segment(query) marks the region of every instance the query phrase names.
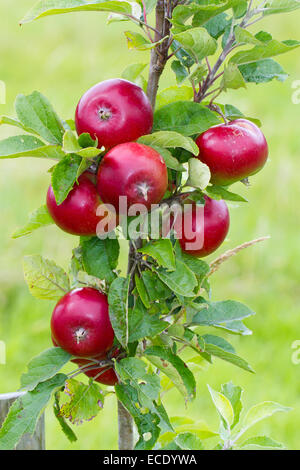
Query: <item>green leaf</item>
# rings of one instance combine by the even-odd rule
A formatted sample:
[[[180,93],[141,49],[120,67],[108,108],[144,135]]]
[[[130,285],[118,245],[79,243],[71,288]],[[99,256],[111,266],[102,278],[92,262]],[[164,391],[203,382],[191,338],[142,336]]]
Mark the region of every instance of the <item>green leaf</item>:
[[[33,435],[39,416],[49,401],[53,393],[64,385],[67,378],[67,376],[63,374],[57,374],[57,375],[46,381],[38,385],[34,390],[29,392],[15,400],[11,407],[4,423],[0,431],[0,450],[13,450],[23,435],[28,433]]]
[[[39,135],[48,142],[55,145],[62,144],[64,129],[62,123],[47,98],[35,90],[33,93],[27,96],[21,94],[16,97],[15,107],[18,118],[25,127],[32,129]]]
[[[202,0],[199,6],[199,11],[195,15],[193,19],[193,25],[198,26],[202,25],[212,18],[213,18],[231,8],[237,8],[240,4],[242,0],[215,0],[212,2],[209,0]]]
[[[157,109],[177,101],[188,101],[193,99],[193,91],[192,87],[185,86],[179,87],[175,86],[171,86],[163,90],[157,95],[156,108]]]
[[[69,278],[63,269],[55,264],[53,261],[46,259],[39,255],[24,256],[24,275],[31,294],[35,297],[41,299],[54,300],[58,300],[70,290]]]
[[[147,337],[153,338],[167,328],[168,323],[160,320],[159,315],[150,314],[147,310],[142,303],[141,299],[137,299],[134,309],[130,310],[129,315],[129,337],[128,342],[131,343]]]
[[[77,178],[78,170],[80,166],[81,162],[81,157],[74,154],[69,154],[62,159],[58,164],[56,164],[52,172],[51,179],[51,183],[57,204],[60,205],[67,197],[69,193],[73,188],[75,182]]]
[[[290,12],[300,8],[300,6],[299,1],[295,0],[269,0],[265,6],[264,7],[263,11],[264,15],[265,15]]]
[[[154,302],[158,299],[163,300],[168,298],[171,296],[172,292],[162,281],[160,281],[155,273],[152,272],[147,270],[142,272],[142,278],[150,300],[150,302]]]
[[[136,274],[135,275],[135,285],[139,296],[144,305],[147,309],[150,308],[150,302],[149,298],[143,279],[141,278]]]
[[[234,350],[230,344],[222,338],[217,337],[212,335],[204,335],[203,338],[205,342],[205,352],[209,354],[219,358],[249,372],[254,372],[250,365],[246,361],[240,357],[236,355]]]
[[[142,413],[141,406],[139,399],[138,392],[132,385],[116,384],[115,389],[116,395],[118,399],[130,413],[134,420],[139,433],[139,440],[134,448],[137,450],[149,450],[153,448],[160,434],[160,429],[158,425],[160,421],[160,417],[155,413],[149,411]]]
[[[180,260],[176,259],[176,271],[169,272],[161,268],[156,271],[158,276],[170,289],[176,293],[185,297],[194,297],[195,295],[194,290],[198,283],[195,275],[191,269]]]
[[[148,360],[164,373],[174,384],[177,387],[181,394],[189,400],[195,398],[196,388],[195,380],[193,374],[179,356],[173,354],[171,350],[158,346],[146,348],[144,353]]]
[[[54,222],[48,211],[47,207],[48,206],[44,205],[39,208],[30,214],[28,223],[22,228],[16,230],[12,236],[14,239],[30,234],[35,230],[41,227],[47,226],[53,224]]]
[[[196,62],[200,62],[202,59],[215,53],[217,49],[217,41],[209,35],[205,28],[197,27],[199,28],[192,28],[177,34],[173,35],[174,39],[183,45],[184,49],[193,56]]]
[[[148,64],[142,64],[138,63],[136,64],[132,64],[126,67],[122,74],[122,78],[137,84],[139,86],[144,89],[146,88],[147,83],[142,74]]]
[[[1,116],[0,119],[0,125],[8,125],[16,127],[22,130],[31,134],[35,134],[36,132],[32,129],[29,128],[25,126],[19,121],[10,117],[6,116]]]
[[[269,417],[278,412],[290,412],[291,408],[283,406],[277,403],[271,401],[267,401],[258,404],[249,409],[247,413],[242,422],[242,428],[240,434],[245,433],[249,428],[253,426],[257,423]]]
[[[48,349],[30,361],[28,365],[28,371],[21,376],[21,388],[31,391],[35,389],[38,384],[46,381],[50,379],[59,372],[62,367],[70,360],[71,356],[69,353],[60,348],[56,347]]]
[[[187,69],[182,65],[180,61],[174,60],[171,65],[171,68],[174,72],[176,77],[176,81],[178,85],[181,85],[188,76],[189,75]]]
[[[146,372],[146,363],[140,359],[135,357],[125,358],[115,364],[116,370],[122,382],[126,383],[130,383],[130,385],[134,386],[138,393],[140,404],[151,409],[153,400],[158,400],[160,389],[160,380],[157,374]]]
[[[101,1],[97,0],[86,2],[86,0],[41,0],[29,11],[21,21],[20,24],[24,24],[47,16],[72,12],[83,11],[98,11],[111,12],[123,14],[131,14],[132,8],[129,2],[123,1],[117,1],[107,0]]]
[[[243,304],[237,301],[227,300],[228,301],[209,302],[193,317],[192,323],[196,325],[219,326],[226,323],[238,320],[242,320],[246,318],[255,314],[250,308]]]
[[[182,251],[180,245],[178,241],[176,241],[175,246],[175,252],[177,259],[179,259],[183,261],[194,273],[195,274],[197,279],[201,282],[203,279],[208,273],[210,269],[209,266],[204,260],[197,258]]]
[[[184,432],[186,433],[181,433],[177,435],[175,439],[175,443],[179,446],[180,449],[185,450],[204,450],[204,446],[202,441],[195,434],[188,432]]]
[[[232,63],[229,63],[224,69],[224,73],[222,79],[220,87],[225,91],[229,89],[238,89],[242,87],[246,89],[246,85],[243,76],[240,71],[237,65]]]
[[[30,157],[39,158],[54,159],[58,160],[64,157],[64,154],[59,146],[51,146],[46,145],[40,140],[36,137],[29,135],[16,135],[0,141],[0,158],[11,158]]]
[[[223,12],[214,17],[209,20],[203,25],[207,30],[210,35],[214,38],[217,39],[223,34],[224,34],[225,30],[231,23],[226,14],[226,13]]]
[[[256,46],[249,50],[237,52],[236,54],[231,57],[230,62],[239,65],[247,64],[255,62],[282,54],[291,51],[300,46],[300,41],[284,41],[280,42],[275,40],[270,40],[269,42],[264,44],[260,46]]]
[[[183,136],[177,132],[171,131],[159,131],[142,137],[138,139],[138,142],[151,146],[151,145],[158,146],[165,148],[174,148],[178,147],[183,148],[189,152],[195,155],[199,155],[199,148],[191,138]]]
[[[232,406],[234,413],[234,420],[230,428],[234,428],[237,423],[239,422],[240,416],[242,409],[242,403],[241,399],[242,393],[243,391],[241,387],[235,385],[231,382],[224,384],[221,386],[221,390],[222,394],[228,398]]]
[[[209,167],[198,159],[196,158],[192,158],[188,160],[189,170],[189,176],[186,185],[199,189],[204,190],[208,185],[211,177],[211,173]]]
[[[220,123],[220,121],[216,114],[211,111],[205,106],[201,104],[189,101],[179,101],[165,106],[154,113],[154,123],[153,127],[154,131],[173,131],[181,134],[185,136],[190,136],[204,132],[212,126]],[[190,149],[182,147],[189,151],[192,151]]]
[[[120,249],[118,239],[108,239],[110,238],[100,239],[97,237],[94,237],[87,239],[82,238],[80,243],[82,250],[82,261],[85,269],[88,274],[96,277],[102,280],[105,280],[110,283],[115,279],[116,275],[113,271],[117,268]]]
[[[109,314],[111,323],[115,334],[122,346],[126,347],[128,343],[129,332],[128,327],[128,306],[129,284],[129,278],[117,277],[112,283],[110,287],[108,296],[109,310]]]
[[[233,423],[234,419],[234,412],[231,404],[227,397],[225,396],[221,393],[214,390],[208,385],[208,389],[210,393],[213,402],[221,417],[222,417],[226,424],[228,429],[230,429]]]
[[[221,199],[225,200],[241,202],[248,202],[248,200],[244,198],[244,197],[230,191],[229,192],[227,188],[221,186],[214,185],[210,186],[206,186],[206,193],[212,198],[217,200],[221,200]]]
[[[71,428],[67,423],[65,419],[60,414],[59,396],[59,392],[56,392],[55,396],[55,400],[53,406],[53,411],[56,418],[63,432],[70,442],[75,442],[78,440],[77,437]]]
[[[68,379],[66,383],[65,393],[71,398],[68,402],[63,404],[60,410],[60,415],[65,418],[70,420],[71,424],[81,424],[85,421],[91,421],[103,407],[103,394],[101,397],[101,389],[96,383],[84,384],[73,379]]]
[[[260,45],[262,44],[260,40],[258,38],[248,31],[238,26],[236,26],[234,30],[236,42],[239,44],[249,44]]]
[[[136,251],[152,257],[157,261],[158,265],[163,267],[170,271],[174,271],[176,269],[175,258],[171,241],[168,239],[160,239],[162,240],[153,241],[149,243]]]
[[[267,436],[256,436],[248,439],[243,442],[243,443],[239,444],[239,448],[249,447],[250,446],[254,446],[262,448],[280,449],[284,449],[285,447],[282,443],[278,442]]]
[[[173,169],[173,170],[182,172],[185,171],[185,167],[179,163],[179,161],[172,155],[170,151],[165,148],[160,147],[155,145],[150,145],[153,149],[157,151],[163,158],[166,164],[167,168]]]
[[[260,61],[249,64],[239,66],[239,69],[244,78],[245,82],[252,82],[257,84],[262,83],[268,82],[274,79],[276,79],[283,82],[288,78],[288,74],[284,72],[283,68],[277,62],[272,59],[259,60]]]
[[[134,32],[130,31],[125,31],[124,33],[126,37],[127,41],[128,49],[135,49],[139,51],[144,51],[149,50],[154,48],[164,40],[166,38],[163,38],[159,41],[155,42],[151,42],[142,35],[139,33]]]

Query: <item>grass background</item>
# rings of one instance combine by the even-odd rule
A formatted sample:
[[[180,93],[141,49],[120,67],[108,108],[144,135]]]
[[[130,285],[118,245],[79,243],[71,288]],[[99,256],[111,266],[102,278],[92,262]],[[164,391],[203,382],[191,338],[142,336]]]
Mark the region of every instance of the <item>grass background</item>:
[[[238,184],[235,189],[248,196],[250,205],[231,205],[231,231],[222,251],[259,236],[271,234],[271,240],[240,254],[229,262],[215,276],[212,284],[215,300],[232,299],[241,301],[252,307],[258,314],[246,322],[254,332],[253,336],[241,338],[235,336],[232,341],[238,352],[250,362],[257,374],[252,375],[219,361],[198,376],[198,394],[195,402],[187,406],[175,391],[166,396],[165,403],[171,415],[188,415],[206,420],[214,429],[217,425],[217,417],[209,398],[206,383],[219,390],[221,383],[231,380],[245,388],[244,402],[248,406],[264,400],[273,400],[294,408],[290,413],[276,416],[257,426],[257,434],[271,433],[274,438],[284,442],[289,449],[299,449],[299,420],[300,366],[292,364],[292,342],[300,339],[299,318],[300,286],[299,200],[300,196],[299,121],[300,105],[292,104],[292,83],[300,78],[299,50],[278,59],[291,76],[284,84],[275,81],[261,86],[249,85],[247,89],[224,95],[223,102],[232,103],[251,116],[260,118],[270,146],[270,160],[264,171],[252,179],[252,187],[247,189]],[[127,64],[148,60],[147,54],[128,51],[122,31],[133,27],[127,23],[106,25],[106,14],[81,13],[53,17],[19,28],[18,21],[32,4],[34,0],[0,0],[0,78],[7,84],[7,105],[0,105],[0,113],[13,115],[13,103],[17,93],[29,93],[36,89],[47,95],[63,119],[73,117],[75,107],[82,93],[95,83],[111,77],[119,77]],[[49,181],[49,163],[32,159],[18,159],[0,162],[0,197],[1,219],[0,244],[0,338],[7,344],[7,365],[0,365],[0,393],[14,391],[19,387],[19,377],[29,359],[50,346],[49,322],[54,303],[32,299],[24,283],[22,271],[22,257],[27,254],[40,253],[66,267],[71,250],[77,243],[77,239],[61,232],[55,227],[41,230],[29,237],[13,241],[11,237],[13,230],[26,222],[28,213],[43,204]],[[77,428],[78,442],[71,445],[61,433],[51,411],[47,409],[47,449],[116,449],[117,416],[114,397],[110,396],[104,409],[96,419]],[[252,30],[269,29],[277,39],[299,39],[300,11],[289,14],[269,17]],[[174,76],[167,70],[160,88],[174,84]],[[0,137],[6,137],[11,130],[3,126],[0,130]]]

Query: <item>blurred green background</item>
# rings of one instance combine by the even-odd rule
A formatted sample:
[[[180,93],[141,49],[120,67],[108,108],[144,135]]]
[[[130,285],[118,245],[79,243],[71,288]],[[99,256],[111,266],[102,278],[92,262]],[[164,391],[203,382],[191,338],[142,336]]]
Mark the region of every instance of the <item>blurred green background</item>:
[[[249,85],[247,89],[224,95],[222,100],[235,105],[248,115],[261,118],[270,148],[270,160],[264,171],[252,179],[252,187],[247,189],[238,184],[235,189],[249,197],[250,205],[230,205],[232,222],[229,237],[221,251],[260,236],[271,235],[271,240],[243,252],[226,264],[215,276],[212,284],[215,300],[232,299],[241,301],[252,307],[258,314],[246,322],[254,332],[253,336],[230,338],[239,353],[248,360],[256,371],[254,376],[218,360],[198,377],[198,395],[196,401],[186,407],[182,398],[174,391],[166,395],[165,403],[171,415],[190,415],[207,421],[213,427],[217,427],[217,417],[209,398],[206,383],[219,390],[221,383],[231,380],[245,388],[244,402],[248,406],[264,400],[273,400],[294,408],[289,414],[277,415],[256,427],[257,434],[271,433],[274,438],[285,443],[289,449],[300,449],[299,421],[300,367],[292,363],[292,342],[300,339],[299,316],[300,292],[300,247],[298,230],[300,187],[299,117],[300,105],[292,104],[293,82],[300,79],[300,52],[295,51],[278,59],[290,75],[284,84],[275,81],[264,85]],[[122,30],[133,27],[127,23],[106,25],[106,14],[82,13],[51,17],[20,28],[17,22],[35,1],[0,0],[0,80],[5,81],[7,88],[7,105],[0,105],[0,113],[13,115],[13,104],[17,93],[29,93],[36,89],[45,94],[63,118],[72,118],[80,95],[94,84],[105,79],[119,76],[128,64],[148,60],[147,54],[128,51]],[[0,339],[7,344],[7,365],[0,365],[0,393],[18,390],[20,375],[31,358],[50,346],[49,321],[53,306],[52,302],[40,301],[31,297],[23,280],[22,259],[25,254],[40,253],[66,267],[72,250],[78,240],[52,227],[35,232],[32,236],[14,241],[10,237],[16,227],[21,226],[26,222],[28,213],[43,204],[49,181],[48,170],[52,163],[31,159],[1,160],[0,169],[0,193],[1,221],[0,244]],[[96,419],[77,428],[78,442],[71,445],[62,434],[53,416],[51,409],[47,410],[47,449],[116,449],[117,417],[115,400],[112,395],[107,401],[105,408]],[[262,28],[271,31],[276,39],[300,39],[299,27],[300,11],[289,14],[269,17],[253,29],[258,31]],[[174,84],[174,76],[168,71],[160,84],[162,88]],[[6,137],[11,130],[4,125],[0,130],[0,138]]]

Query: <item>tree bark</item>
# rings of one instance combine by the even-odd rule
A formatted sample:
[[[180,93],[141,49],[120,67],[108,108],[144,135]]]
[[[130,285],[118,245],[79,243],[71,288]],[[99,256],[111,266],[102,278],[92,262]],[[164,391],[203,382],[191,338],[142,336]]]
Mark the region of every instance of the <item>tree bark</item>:
[[[161,44],[151,50],[151,56],[148,81],[147,90],[147,95],[154,111],[155,105],[159,82],[159,80],[168,59],[170,24],[167,17],[168,13],[166,10],[166,0],[158,0],[156,8],[156,31],[154,40],[156,42],[166,36],[168,36]],[[134,446],[133,426],[134,426],[132,417],[123,405],[118,400],[118,416],[119,438],[119,450],[132,450]],[[131,274],[132,278],[130,288],[130,292],[132,292],[134,285],[134,273],[132,270],[134,263],[135,248],[139,248],[143,245],[141,239],[137,239],[134,244],[129,241],[129,253],[127,274]]]
[[[119,438],[118,444],[119,446],[119,450],[132,450],[134,446],[133,425],[133,420],[130,414],[125,408],[119,400],[118,403],[118,416]]]
[[[45,426],[44,415],[43,413],[39,420],[35,431],[33,435],[27,434],[24,435],[14,450],[45,450]],[[21,393],[16,393],[6,394],[0,395],[0,428],[3,423],[8,413],[10,407],[16,399],[25,393],[19,392]]]

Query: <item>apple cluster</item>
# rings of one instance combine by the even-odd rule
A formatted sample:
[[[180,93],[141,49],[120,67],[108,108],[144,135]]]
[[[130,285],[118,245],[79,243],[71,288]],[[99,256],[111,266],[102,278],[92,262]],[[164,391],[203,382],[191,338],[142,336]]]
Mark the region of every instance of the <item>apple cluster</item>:
[[[119,205],[120,197],[126,195],[128,206],[141,203],[149,210],[163,199],[168,187],[168,171],[163,157],[152,147],[136,142],[141,136],[151,133],[153,124],[153,111],[147,96],[141,88],[127,80],[113,79],[99,83],[86,92],[79,101],[76,111],[75,122],[78,135],[87,134],[96,142],[99,149],[106,148],[95,175],[86,170],[81,176],[65,200],[60,204],[56,202],[53,187],[49,187],[47,195],[47,207],[55,223],[64,231],[78,236],[96,236],[98,223],[105,217],[110,218],[109,205],[113,207],[118,215],[123,215]],[[113,385],[118,381],[113,366],[104,368],[99,366],[102,360],[116,358],[120,351],[113,348],[114,334],[109,318],[107,297],[95,289],[88,287],[73,290],[65,295],[58,303],[53,312],[51,324],[53,343],[76,357],[75,361],[80,367],[87,366],[82,372],[102,383]],[[198,158],[210,168],[212,184],[227,186],[254,174],[262,168],[268,158],[268,147],[264,135],[256,125],[244,118],[215,126],[200,135],[196,140],[199,150]],[[173,231],[181,234],[179,241],[182,250],[193,256],[202,257],[211,254],[222,244],[229,230],[229,213],[225,201],[212,199],[205,195],[205,207],[188,200],[190,209],[184,212],[184,217],[179,221],[174,221]],[[195,237],[203,240],[201,248],[191,250],[188,245]],[[193,237],[186,237],[184,226],[187,221],[192,225]],[[202,223],[197,225],[197,212],[203,211]],[[103,205],[104,209],[99,217],[97,208]]]

